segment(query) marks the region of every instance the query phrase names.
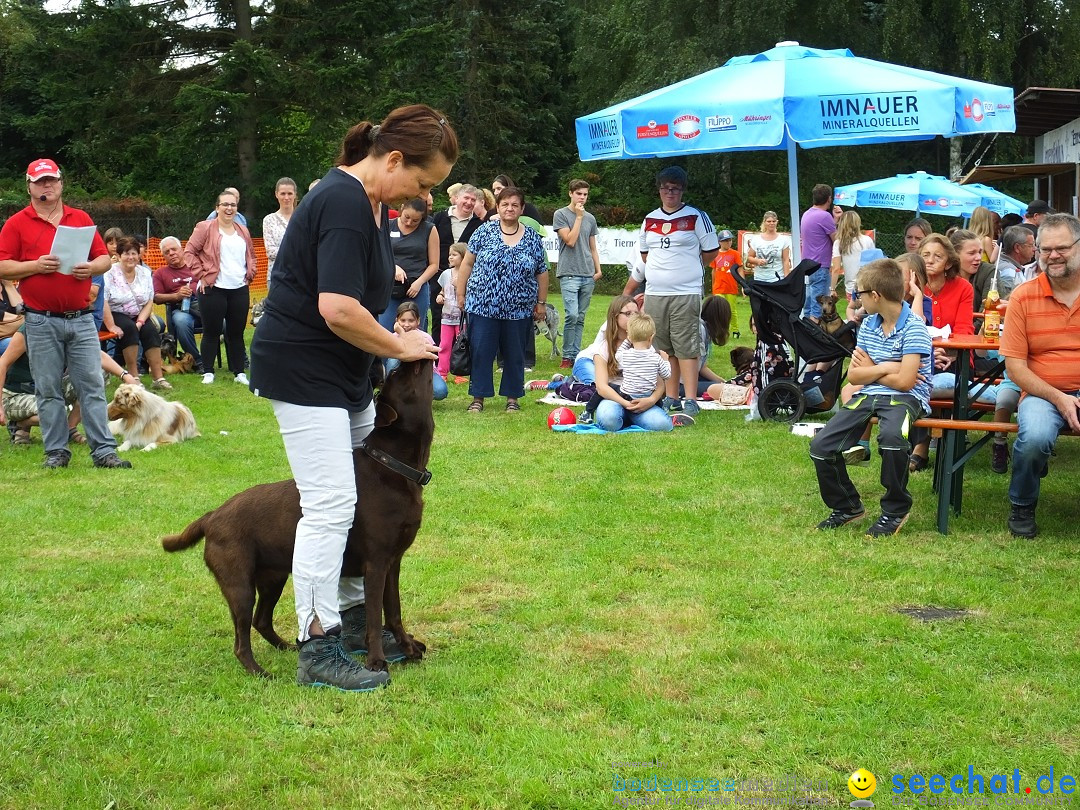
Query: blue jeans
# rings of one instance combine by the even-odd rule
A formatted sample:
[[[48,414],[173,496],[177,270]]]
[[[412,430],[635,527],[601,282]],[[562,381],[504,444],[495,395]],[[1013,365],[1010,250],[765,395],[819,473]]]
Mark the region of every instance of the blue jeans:
[[[392,298],[386,308],[377,318],[378,322],[389,331],[393,331],[396,320],[397,309],[404,301],[413,301],[417,305],[420,315],[420,330],[427,332],[427,328],[430,303],[430,295],[429,284],[425,282],[415,299],[406,296],[399,298]]]
[[[816,300],[817,296],[828,294],[831,277],[828,263],[814,273],[806,276],[806,297],[802,314],[804,317],[821,318],[821,304]]]
[[[573,378],[582,383],[591,384],[595,382],[595,363],[592,357],[584,357],[579,354],[573,363],[572,374]]]
[[[1009,500],[1014,506],[1035,506],[1039,496],[1041,481],[1048,471],[1048,462],[1058,435],[1066,426],[1064,419],[1053,404],[1047,400],[1028,395],[1021,400],[1017,411],[1018,431],[1017,438],[1013,446],[1012,473],[1009,490]],[[1074,391],[1069,394],[1075,396],[1080,392]]]
[[[448,394],[448,388],[445,379],[436,373],[433,373],[433,400],[442,400],[446,398]],[[400,366],[401,361],[395,358],[389,358],[384,360],[384,371],[388,375]]]
[[[591,276],[566,276],[559,279],[564,308],[563,348],[562,359],[573,361],[580,351],[585,319],[595,286],[595,282]]]
[[[524,393],[525,339],[533,336],[533,323],[531,317],[515,320],[490,318],[473,313],[468,313],[468,323],[471,351],[472,373],[470,377],[469,392],[475,399],[495,396],[493,369],[496,353],[500,353],[503,361],[503,371],[498,395],[513,399],[520,398]]]
[[[116,451],[116,442],[108,428],[107,410],[97,329],[91,313],[72,319],[55,318],[27,312],[25,333],[31,370],[35,383],[39,419],[46,453],[67,450],[68,438],[67,412],[62,381],[66,366],[68,376],[78,395],[85,433],[94,459],[99,460]]]
[[[195,338],[195,330],[197,326],[201,328],[201,322],[189,311],[183,311],[178,308],[168,308],[166,314],[169,332],[175,335],[179,344],[186,353],[192,354],[196,365],[196,369],[202,369],[202,359]]]
[[[642,413],[636,413],[628,410],[618,403],[611,400],[604,399],[597,407],[594,419],[594,424],[603,430],[613,432],[620,430],[628,424],[635,425],[648,431],[659,432],[667,432],[673,429],[672,419],[665,411],[658,406],[654,406]]]
[[[955,391],[956,383],[956,375],[951,372],[938,372],[933,375],[931,382],[932,389],[931,394],[931,399],[952,399]],[[978,395],[978,401],[983,403],[994,404],[997,396],[997,386],[989,385]],[[969,390],[969,401],[975,392],[983,386],[970,385]]]

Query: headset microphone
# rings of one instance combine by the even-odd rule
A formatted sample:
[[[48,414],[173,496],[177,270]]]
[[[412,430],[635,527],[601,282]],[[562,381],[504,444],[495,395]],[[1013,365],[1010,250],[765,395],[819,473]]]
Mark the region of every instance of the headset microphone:
[[[47,201],[47,195],[45,194],[41,194],[38,200],[43,202]]]

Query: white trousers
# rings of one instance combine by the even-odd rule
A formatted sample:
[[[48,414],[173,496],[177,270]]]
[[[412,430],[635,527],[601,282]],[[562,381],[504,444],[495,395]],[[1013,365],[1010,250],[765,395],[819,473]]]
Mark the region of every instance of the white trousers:
[[[372,431],[375,413],[374,402],[361,412],[352,413],[340,408],[303,406],[271,400],[299,494],[302,513],[296,532],[292,573],[299,630],[298,641],[310,638],[309,626],[316,617],[325,631],[340,626],[340,612],[364,601],[363,577],[341,578],[342,557],[353,521],[357,497],[352,451]]]

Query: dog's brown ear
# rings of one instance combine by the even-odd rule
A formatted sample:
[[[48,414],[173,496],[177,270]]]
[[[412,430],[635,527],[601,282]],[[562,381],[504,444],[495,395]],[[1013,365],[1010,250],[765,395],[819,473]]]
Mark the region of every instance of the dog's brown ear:
[[[376,413],[374,423],[374,427],[385,427],[390,425],[399,418],[395,409],[387,403],[376,400]]]

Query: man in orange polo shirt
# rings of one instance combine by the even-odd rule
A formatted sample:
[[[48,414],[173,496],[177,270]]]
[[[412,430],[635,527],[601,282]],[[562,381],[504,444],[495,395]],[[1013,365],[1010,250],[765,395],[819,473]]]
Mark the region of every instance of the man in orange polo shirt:
[[[1014,536],[1030,539],[1038,535],[1035,514],[1042,477],[1046,474],[1050,455],[1058,435],[1063,430],[1080,431],[1080,243],[1080,219],[1067,214],[1050,214],[1039,227],[1037,257],[1042,274],[1016,288],[1011,294],[1000,352],[1005,357],[1008,376],[1025,392],[1018,408],[1018,437],[1013,450],[1013,468],[1009,492],[1011,511],[1008,526]]]
[[[29,164],[25,177],[31,204],[9,218],[0,231],[0,277],[18,281],[25,308],[25,334],[46,454],[44,466],[51,469],[67,467],[72,455],[68,448],[69,433],[62,381],[65,371],[77,393],[94,466],[109,468],[131,467],[131,463],[116,456],[116,441],[109,430],[97,330],[89,300],[92,276],[100,276],[112,265],[101,235],[95,231],[87,260],[75,263],[70,270],[61,266],[60,257],[51,252],[58,226],[94,226],[86,212],[63,205],[61,172],[54,161],[42,158]]]

